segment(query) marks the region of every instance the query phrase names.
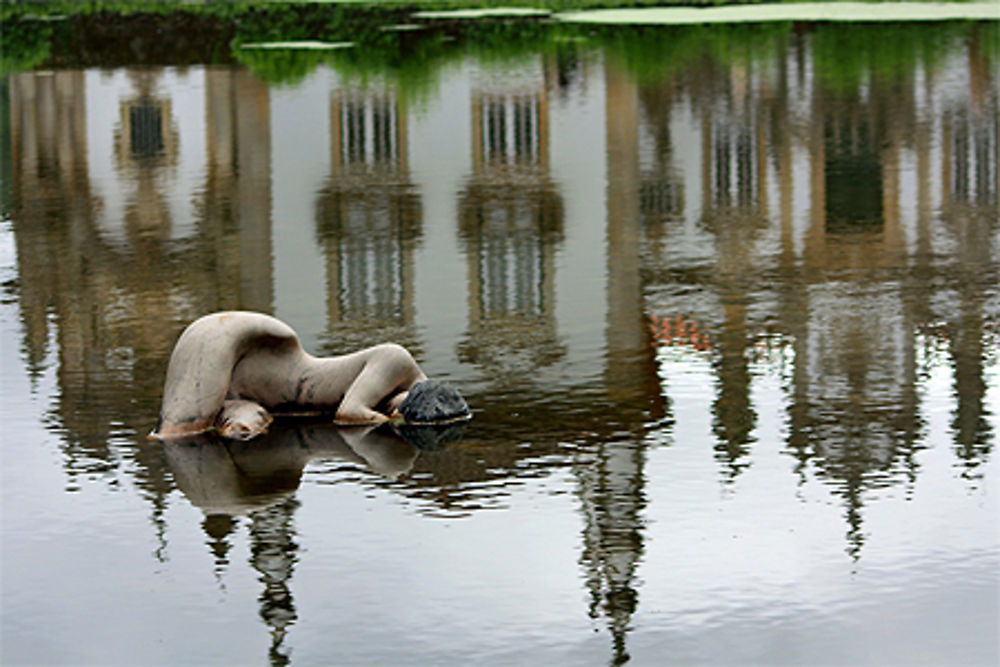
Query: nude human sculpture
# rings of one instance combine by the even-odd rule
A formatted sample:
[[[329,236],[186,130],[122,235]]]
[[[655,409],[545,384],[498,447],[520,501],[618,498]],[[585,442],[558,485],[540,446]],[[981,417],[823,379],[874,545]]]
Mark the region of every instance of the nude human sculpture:
[[[168,363],[159,423],[152,436],[161,439],[182,438],[212,431],[229,438],[248,439],[265,431],[272,418],[269,411],[324,414],[332,413],[337,424],[378,424],[397,416],[412,387],[428,380],[408,350],[396,344],[386,343],[336,357],[314,357],[305,351],[292,327],[273,317],[254,312],[230,311],[207,315],[191,323],[179,337]],[[469,409],[455,392],[458,401],[466,417]]]

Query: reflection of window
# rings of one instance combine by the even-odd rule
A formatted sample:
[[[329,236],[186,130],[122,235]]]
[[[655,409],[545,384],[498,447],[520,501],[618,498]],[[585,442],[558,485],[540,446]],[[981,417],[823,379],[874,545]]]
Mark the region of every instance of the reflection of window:
[[[398,120],[395,105],[388,99],[381,97],[368,97],[361,99],[342,99],[339,105],[339,126],[342,143],[339,148],[341,164],[376,164],[399,159]]]
[[[713,179],[712,184],[713,200],[716,206],[723,207],[731,206],[752,207],[759,204],[760,174],[757,167],[756,154],[759,148],[757,139],[753,133],[748,119],[741,119],[740,124],[725,124],[715,128],[713,139]]]
[[[639,187],[639,209],[642,216],[643,222],[655,222],[679,218],[682,214],[684,205],[683,184],[671,170],[664,173],[648,173],[642,175]]]
[[[826,232],[831,233],[847,233],[867,231],[881,231],[883,223],[883,209],[882,167],[872,138],[874,133],[871,123],[864,119],[851,117],[845,114],[843,118],[828,119],[825,125],[824,161],[826,209]]]
[[[162,156],[164,152],[163,110],[149,99],[145,98],[129,107],[128,118],[129,122],[130,154],[135,159],[150,159]]]
[[[996,124],[984,116],[972,118],[964,111],[949,115],[945,120],[945,129],[949,160],[947,167],[949,171],[945,176],[950,187],[952,197],[955,201],[985,205],[996,203],[997,196],[997,164],[996,160],[998,139]]]
[[[459,213],[461,235],[474,265],[470,267],[474,274],[477,315],[488,317],[533,317],[551,314],[552,303],[545,295],[551,293],[553,275],[545,267],[551,265],[554,246],[562,237],[563,204],[560,196],[549,183],[535,181],[535,189],[480,181],[470,185],[460,200]]]
[[[412,309],[411,302],[412,243],[420,234],[421,204],[408,176],[405,106],[389,91],[336,90],[330,96],[331,176],[319,199],[317,209],[317,227],[324,244],[327,260],[329,318],[331,322],[349,325],[337,331],[340,338],[351,329],[360,335],[370,330],[370,325],[406,325]]]
[[[388,321],[395,319],[402,313],[404,301],[403,252],[398,223],[393,225],[395,216],[383,211],[374,211],[364,202],[349,202],[341,220],[341,235],[337,247],[339,259],[338,292],[342,320],[372,318]]]
[[[172,122],[171,105],[169,98],[154,97],[146,93],[141,93],[132,98],[121,100],[119,107],[119,124],[115,129],[115,151],[120,167],[156,168],[175,165],[177,160],[178,140],[176,129]]]
[[[545,303],[544,292],[545,275],[543,249],[536,236],[529,230],[517,230],[512,233],[499,230],[489,230],[480,238],[479,259],[480,296],[483,314],[494,316],[498,315],[517,314],[521,316],[544,315],[550,304]]]
[[[479,101],[481,108],[481,115],[479,119],[482,141],[480,149],[486,162],[505,163],[536,163],[540,161],[541,144],[539,100],[534,96],[482,95]]]

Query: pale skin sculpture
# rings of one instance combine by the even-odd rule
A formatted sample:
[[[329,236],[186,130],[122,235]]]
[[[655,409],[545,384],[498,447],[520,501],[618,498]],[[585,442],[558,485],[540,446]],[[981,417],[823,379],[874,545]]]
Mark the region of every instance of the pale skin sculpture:
[[[151,436],[160,439],[186,438],[213,431],[226,438],[249,439],[265,431],[272,420],[270,411],[323,414],[332,413],[337,424],[379,424],[398,416],[398,409],[412,387],[427,379],[409,352],[400,345],[386,343],[344,355],[322,358],[307,354],[293,329],[278,319],[260,313],[231,311],[207,315],[190,324],[179,337],[171,356],[167,370],[159,423]]]

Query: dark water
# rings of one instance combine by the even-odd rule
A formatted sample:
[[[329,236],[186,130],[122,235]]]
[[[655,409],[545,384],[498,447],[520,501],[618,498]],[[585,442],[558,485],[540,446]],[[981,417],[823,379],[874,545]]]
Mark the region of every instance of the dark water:
[[[3,664],[550,664],[661,663],[994,664],[999,660],[1000,507],[995,447],[1000,423],[1000,228],[998,221],[998,42],[994,23],[548,32],[533,23],[526,42],[503,46],[444,33],[398,38],[403,61],[355,51],[227,55],[97,52],[82,32],[80,53],[54,51],[4,82],[4,220],[0,229],[0,339],[3,359],[2,656]],[[388,432],[343,431],[324,424],[280,424],[253,443],[166,446],[144,439],[156,420],[167,355],[186,322],[218,309],[258,309],[288,321],[313,353],[333,354],[389,339],[408,345],[429,374],[459,386],[476,413],[460,441],[421,451]]]

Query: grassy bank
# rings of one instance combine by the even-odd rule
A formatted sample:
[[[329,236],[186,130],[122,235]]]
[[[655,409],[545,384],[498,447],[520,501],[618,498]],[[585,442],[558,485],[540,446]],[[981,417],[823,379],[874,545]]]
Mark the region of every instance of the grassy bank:
[[[787,5],[814,4],[808,0],[672,0],[3,0],[0,4],[1,15],[9,13],[28,13],[43,15],[92,13],[105,11],[155,13],[181,11],[203,13],[225,17],[237,16],[242,13],[270,6],[303,5],[361,7],[380,7],[405,10],[445,10],[524,7],[559,12],[583,9],[614,9],[643,7],[682,8],[732,7],[777,4]],[[982,4],[982,0],[908,0],[920,4]],[[868,4],[907,4],[892,0],[873,0]],[[833,0],[825,4],[852,4],[853,0]]]

